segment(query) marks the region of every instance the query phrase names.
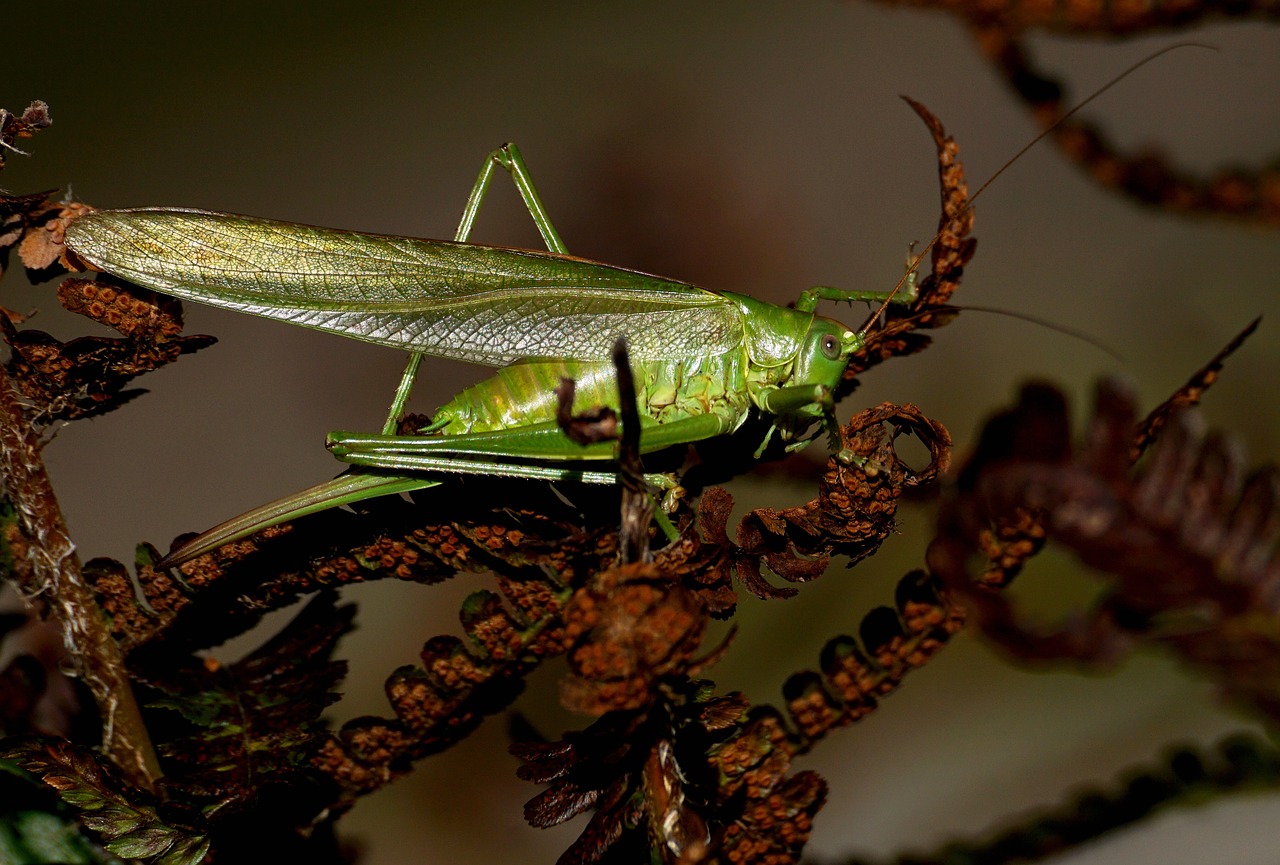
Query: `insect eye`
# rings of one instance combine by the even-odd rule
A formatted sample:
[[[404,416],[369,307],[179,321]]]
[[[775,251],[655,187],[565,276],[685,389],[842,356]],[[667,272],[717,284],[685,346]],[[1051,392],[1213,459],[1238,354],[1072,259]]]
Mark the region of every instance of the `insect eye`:
[[[829,360],[836,360],[840,357],[841,351],[841,342],[835,335],[827,334],[822,337],[820,346],[822,354]]]

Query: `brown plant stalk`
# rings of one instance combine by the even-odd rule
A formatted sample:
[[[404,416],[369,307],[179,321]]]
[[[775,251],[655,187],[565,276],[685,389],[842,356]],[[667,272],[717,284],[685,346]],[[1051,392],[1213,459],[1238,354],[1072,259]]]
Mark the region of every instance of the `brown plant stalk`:
[[[16,537],[5,538],[13,556],[13,575],[20,590],[27,598],[41,597],[61,628],[69,657],[93,695],[103,716],[103,749],[135,784],[149,788],[162,773],[133,693],[123,658],[88,584],[83,579],[80,563],[43,463],[37,438],[31,429],[4,367],[0,364],[0,494],[11,503],[17,515]]]

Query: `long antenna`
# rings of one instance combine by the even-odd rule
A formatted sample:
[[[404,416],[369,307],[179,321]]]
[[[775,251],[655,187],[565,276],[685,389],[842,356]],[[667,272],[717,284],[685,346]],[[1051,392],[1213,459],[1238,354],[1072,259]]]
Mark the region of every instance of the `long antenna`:
[[[1200,48],[1216,51],[1215,47],[1204,43],[1182,42],[1161,49],[1133,64],[1094,91],[1063,114],[1051,125],[1044,129],[1021,148],[993,174],[970,196],[957,216],[963,215],[972,209],[977,198],[998,178],[1027,152],[1042,140],[1059,129],[1065,122],[1096,99],[1139,69],[1166,54],[1182,48]],[[861,335],[865,334],[872,324],[879,318],[902,287],[917,271],[925,256],[936,244],[945,232],[945,228],[938,231],[919,253],[913,256],[905,273],[887,297],[857,332]]]

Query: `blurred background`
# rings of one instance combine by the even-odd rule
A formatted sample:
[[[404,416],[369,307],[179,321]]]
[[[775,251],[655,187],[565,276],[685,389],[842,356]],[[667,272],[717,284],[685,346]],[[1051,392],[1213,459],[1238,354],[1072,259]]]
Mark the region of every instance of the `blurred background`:
[[[259,3],[9,2],[0,7],[4,62],[0,106],[19,112],[34,98],[48,101],[55,122],[2,175],[10,192],[68,186],[94,206],[181,205],[386,233],[449,238],[486,152],[508,139],[521,144],[548,209],[573,253],[783,302],[814,283],[889,289],[900,277],[909,243],[931,238],[939,213],[930,135],[897,95],[922,100],[957,139],[974,188],[1039,131],[957,21],[943,14],[827,0],[615,3]],[[1280,367],[1280,243],[1275,229],[1161,214],[1099,189],[1046,143],[1025,155],[977,204],[978,248],[956,302],[1009,309],[1084,331],[1117,349],[1122,359],[1026,321],[972,312],[938,333],[931,351],[874,369],[842,414],[885,400],[916,403],[951,429],[961,453],[982,420],[1030,377],[1058,382],[1084,411],[1098,375],[1125,375],[1148,407],[1162,400],[1256,314],[1270,316],[1206,398],[1207,422],[1238,434],[1258,462],[1280,453],[1280,407],[1271,383]],[[1157,753],[1167,741],[1209,741],[1249,723],[1218,703],[1210,688],[1159,655],[1139,655],[1109,677],[1012,669],[975,639],[962,637],[865,722],[835,735],[806,762],[832,784],[809,851],[825,857],[928,849],[957,834],[970,835]],[[150,393],[111,415],[65,427],[45,453],[80,555],[129,559],[138,540],[167,548],[170,539],[337,473],[321,442],[327,430],[377,428],[404,360],[397,352],[188,304],[186,332],[216,334],[218,345],[144,379]],[[1280,32],[1257,22],[1123,41],[1033,38],[1038,62],[1067,79],[1077,100],[1154,50],[1190,38],[1219,50],[1178,50],[1131,76],[1086,110],[1129,147],[1153,143],[1190,169],[1262,164],[1280,149]],[[360,804],[340,826],[368,865],[429,861],[552,862],[582,827],[582,820],[545,832],[524,826],[519,807],[540,788],[516,779],[500,717],[462,744]],[[815,664],[821,645],[891,599],[895,579],[922,561],[928,516],[910,513],[882,553],[851,571],[838,566],[788,604],[744,600],[738,644],[711,674],[724,687],[774,701],[787,674]],[[387,712],[381,681],[435,633],[457,632],[457,604],[483,577],[432,587],[370,584],[351,591],[361,628],[340,647],[353,663],[334,721]],[[1171,814],[1061,859],[1081,863],[1269,862],[1280,841],[1280,802],[1259,798]],[[1069,561],[1037,562],[1017,590],[1049,616],[1087,595],[1091,585]],[[499,177],[473,236],[483,242],[537,246],[537,237],[511,186]],[[96,326],[61,311],[48,288],[30,289],[17,273],[3,283],[3,305],[39,314],[31,324],[66,340]],[[518,707],[549,736],[585,722],[556,708],[555,665],[537,675]],[[426,364],[413,405],[426,413],[487,370],[434,359]],[[745,480],[732,488],[741,503],[793,504],[811,495],[803,486],[759,490]]]

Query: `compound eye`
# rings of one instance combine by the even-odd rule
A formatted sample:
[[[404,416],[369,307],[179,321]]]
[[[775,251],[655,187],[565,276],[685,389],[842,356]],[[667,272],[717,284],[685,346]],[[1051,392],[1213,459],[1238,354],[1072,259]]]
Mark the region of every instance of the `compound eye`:
[[[829,360],[838,360],[840,356],[842,347],[840,339],[836,336],[832,334],[826,334],[822,336],[820,347],[822,354]]]

